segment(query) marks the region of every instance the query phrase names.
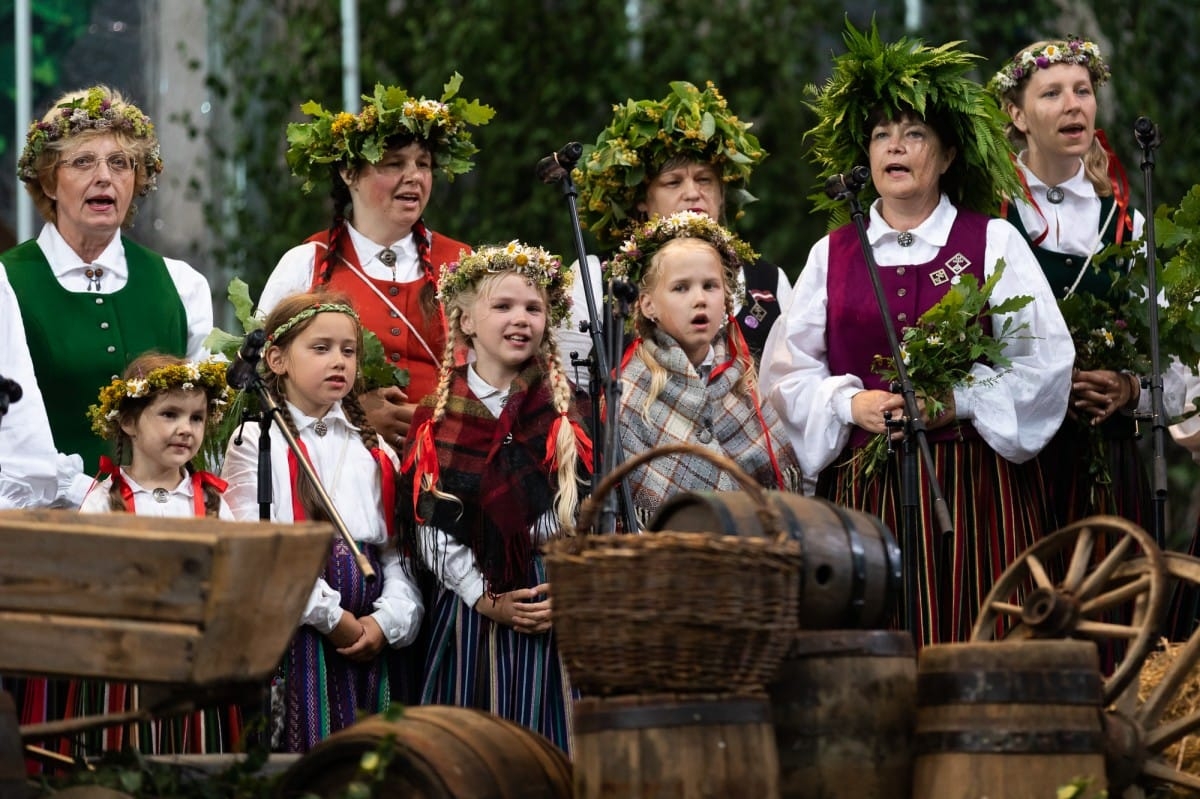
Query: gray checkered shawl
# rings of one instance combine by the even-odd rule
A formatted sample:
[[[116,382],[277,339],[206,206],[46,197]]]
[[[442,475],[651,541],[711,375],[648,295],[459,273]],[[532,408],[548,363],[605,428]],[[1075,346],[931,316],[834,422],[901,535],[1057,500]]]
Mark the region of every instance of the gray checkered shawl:
[[[626,456],[664,445],[686,443],[727,456],[764,487],[800,492],[801,480],[798,463],[777,413],[769,403],[761,403],[761,422],[759,416],[756,386],[740,394],[733,389],[745,370],[736,361],[707,383],[670,336],[656,330],[655,340],[641,340],[642,351],[668,371],[668,381],[646,415],[642,414],[651,382],[651,373],[634,346],[621,375],[622,391],[620,406],[621,438]],[[629,482],[639,517],[646,521],[663,502],[677,493],[695,491],[732,491],[741,489],[734,478],[707,460],[693,455],[659,457],[631,472]],[[716,366],[730,361],[728,333],[722,333],[714,344]],[[768,433],[785,485],[779,486],[766,446]],[[712,436],[701,436],[708,429]]]

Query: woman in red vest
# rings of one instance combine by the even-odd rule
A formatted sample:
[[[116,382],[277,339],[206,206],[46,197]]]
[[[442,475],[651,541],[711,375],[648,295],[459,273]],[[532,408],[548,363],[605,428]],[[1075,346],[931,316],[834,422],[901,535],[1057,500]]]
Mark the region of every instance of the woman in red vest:
[[[314,120],[289,125],[287,161],[296,175],[305,178],[304,191],[310,191],[316,180],[329,175],[334,209],[332,226],[285,253],[270,276],[260,298],[258,314],[268,314],[283,297],[299,292],[327,288],[350,296],[364,326],[381,339],[387,359],[410,373],[407,390],[391,387],[367,393],[360,398],[369,419],[383,439],[399,449],[417,403],[435,388],[446,339],[445,317],[435,296],[437,269],[444,263],[456,260],[467,245],[429,230],[423,220],[436,170],[449,180],[472,169],[470,158],[477,152],[468,127],[487,123],[495,112],[490,107],[456,96],[462,79],[457,72],[445,86],[441,100],[411,97],[403,88],[377,85],[359,113],[329,112],[313,101],[301,107]]]

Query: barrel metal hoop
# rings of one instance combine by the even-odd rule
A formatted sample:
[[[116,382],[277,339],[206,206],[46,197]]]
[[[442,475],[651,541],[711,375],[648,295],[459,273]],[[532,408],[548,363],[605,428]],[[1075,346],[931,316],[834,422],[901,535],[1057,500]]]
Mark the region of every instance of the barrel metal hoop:
[[[979,670],[963,672],[930,672],[918,674],[917,690],[919,707],[955,704],[1013,704],[1092,705],[1099,707],[1103,704],[1103,684],[1099,673],[1094,671],[992,671]]]
[[[865,550],[862,540],[853,521],[842,507],[832,503],[828,503],[841,522],[843,530],[847,538],[849,552],[851,556],[851,592],[845,619],[847,627],[856,627],[860,624],[865,605],[865,598],[867,583]]]
[[[1104,751],[1104,736],[1100,730],[1090,731],[1077,730],[1039,731],[998,729],[993,727],[986,730],[925,732],[916,734],[916,751],[918,755],[957,753],[998,754],[1091,754],[1102,755]]]
[[[734,699],[715,702],[684,702],[668,705],[633,705],[620,708],[607,708],[582,712],[577,708],[574,718],[574,729],[576,733],[586,733],[620,730],[726,724],[767,724],[771,722],[770,703],[762,699]]]

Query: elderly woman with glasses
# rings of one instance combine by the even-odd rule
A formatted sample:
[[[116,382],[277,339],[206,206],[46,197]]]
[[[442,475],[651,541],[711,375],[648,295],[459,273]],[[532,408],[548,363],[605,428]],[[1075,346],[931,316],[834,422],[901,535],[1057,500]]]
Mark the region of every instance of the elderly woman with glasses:
[[[46,224],[38,236],[0,255],[0,283],[7,279],[18,302],[20,319],[57,453],[57,507],[79,507],[107,444],[90,432],[87,410],[100,388],[122,373],[131,359],[150,349],[195,359],[204,354],[203,342],[213,327],[211,296],[207,279],[186,263],[161,256],[122,235],[122,228],[131,228],[136,210],[134,199],[153,190],[163,166],[153,123],[139,108],[108,87],[96,86],[59,97],[42,118],[30,126],[17,170]]]

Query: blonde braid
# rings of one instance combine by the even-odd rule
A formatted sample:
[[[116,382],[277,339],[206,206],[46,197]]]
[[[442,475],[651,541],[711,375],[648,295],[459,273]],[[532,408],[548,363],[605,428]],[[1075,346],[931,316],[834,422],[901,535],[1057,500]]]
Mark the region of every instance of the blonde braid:
[[[435,401],[430,423],[435,424],[444,418],[445,410],[449,397],[449,386],[452,378],[456,342],[462,335],[460,324],[461,310],[457,302],[452,302],[446,309],[448,334],[439,375],[439,380],[433,394]],[[430,476],[426,473],[422,478],[421,490],[428,492],[437,499],[447,500],[462,505],[462,501],[454,495],[441,491],[437,485],[432,484],[426,485],[424,481],[430,481]],[[425,453],[426,457],[438,458],[436,452]]]
[[[578,444],[573,426],[569,423],[569,413],[573,405],[573,391],[562,365],[553,328],[548,328],[543,338],[542,355],[548,365],[547,374],[552,395],[553,406],[563,420],[559,426],[557,438],[554,443],[556,452],[558,485],[555,497],[555,505],[561,529],[565,531],[573,527],[579,501]]]

